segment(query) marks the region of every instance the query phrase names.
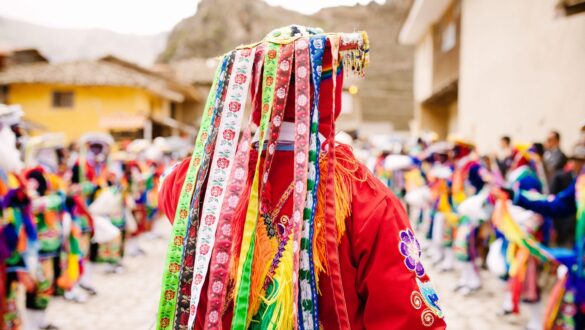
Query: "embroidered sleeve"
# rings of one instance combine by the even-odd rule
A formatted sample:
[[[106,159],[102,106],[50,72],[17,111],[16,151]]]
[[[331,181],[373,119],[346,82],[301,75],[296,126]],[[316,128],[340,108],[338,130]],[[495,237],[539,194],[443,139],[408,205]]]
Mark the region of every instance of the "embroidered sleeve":
[[[354,222],[358,224],[354,244],[354,257],[357,264],[357,289],[364,302],[364,326],[368,329],[440,329],[445,328],[442,312],[438,304],[438,297],[431,285],[429,278],[421,261],[421,247],[410,226],[408,218],[399,201],[387,192],[387,196],[374,207],[364,206],[363,212],[354,209]]]

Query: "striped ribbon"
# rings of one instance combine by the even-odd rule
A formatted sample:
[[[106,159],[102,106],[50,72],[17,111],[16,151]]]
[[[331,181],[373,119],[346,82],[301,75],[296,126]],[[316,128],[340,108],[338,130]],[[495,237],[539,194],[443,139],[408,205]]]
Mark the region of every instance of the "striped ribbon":
[[[236,278],[236,297],[234,305],[234,316],[232,322],[232,329],[244,329],[246,326],[246,322],[249,304],[249,298],[252,260],[254,247],[254,239],[258,217],[259,181],[259,175],[260,161],[258,161],[256,167],[250,194],[250,199],[246,215]],[[268,49],[266,55],[263,76],[261,117],[259,131],[259,145],[258,150],[263,150],[264,140],[273,105],[274,90],[277,68],[277,61],[279,53],[279,45],[272,43],[268,43]]]
[[[227,88],[227,93],[214,152],[213,158],[201,213],[202,222],[199,227],[196,244],[194,270],[191,292],[190,312],[188,324],[189,330],[193,329],[202,286],[207,273],[212,250],[214,246],[217,223],[224,198],[229,174],[231,169],[242,118],[247,97],[253,60],[251,54],[253,50],[249,49],[243,49],[236,52],[233,68]]]
[[[339,323],[338,329],[350,329],[349,318],[343,289],[338,250],[338,239],[335,198],[335,173],[334,171],[336,162],[334,148],[335,144],[334,140],[335,134],[335,115],[337,112],[335,98],[337,71],[339,52],[341,46],[339,36],[330,37],[332,57],[333,86],[332,103],[332,114],[330,118],[330,132],[327,138],[328,144],[327,170],[326,185],[325,218],[325,231],[326,249],[331,289],[333,294],[334,305],[336,309],[337,319]],[[367,57],[360,52],[357,52],[358,57],[365,57],[359,59],[357,63],[358,68],[363,74],[363,66],[367,61]]]
[[[265,160],[263,182],[266,183],[267,181],[273,158],[280,129],[280,125],[283,117],[287,99],[292,69],[293,61],[294,44],[287,44],[282,47],[282,55],[280,56],[278,68],[282,72],[279,77],[277,84],[276,93],[277,97],[274,108],[274,113],[270,130],[271,135],[269,140],[268,153]],[[265,280],[265,288],[267,286],[278,266],[284,250],[289,239],[289,233],[285,229],[276,254],[273,259]]]
[[[313,329],[318,326],[318,313],[317,294],[314,271],[312,245],[314,230],[313,226],[317,199],[317,188],[320,176],[318,162],[320,147],[318,134],[319,118],[319,97],[321,81],[322,65],[323,56],[327,38],[323,35],[310,38],[310,48],[311,78],[313,82],[314,90],[311,114],[309,160],[308,166],[309,170],[307,185],[307,195],[304,213],[303,225],[301,242],[300,265],[299,280],[300,278],[300,297],[299,314],[303,318],[299,325],[304,329]]]
[[[308,162],[310,125],[310,85],[309,74],[310,70],[309,53],[309,43],[307,38],[300,38],[295,41],[295,129],[294,160],[294,178],[295,184],[293,200],[293,279],[294,283],[293,290],[293,301],[297,304],[299,293],[298,277],[299,267],[300,251],[299,247],[301,238],[302,222],[303,214],[306,201],[308,169]],[[301,324],[303,319],[299,319],[296,323]],[[294,311],[298,310],[298,306],[294,306]],[[301,318],[302,314],[297,315]]]
[[[174,329],[179,330],[187,329],[190,312],[190,290],[193,277],[195,253],[198,226],[200,222],[201,190],[205,182],[210,165],[211,155],[214,149],[217,136],[220,119],[222,118],[223,106],[227,92],[226,83],[230,80],[232,66],[235,56],[235,52],[230,52],[220,75],[214,105],[214,116],[212,122],[212,128],[206,142],[203,152],[204,152],[196,182],[190,207],[189,220],[187,230],[187,236],[184,243],[183,260],[181,271],[179,275],[179,287],[175,317]]]
[[[229,279],[229,262],[233,236],[232,223],[235,210],[242,196],[248,175],[248,167],[250,152],[251,131],[250,128],[252,123],[253,113],[251,113],[248,125],[244,131],[237,151],[227,187],[227,191],[221,209],[220,218],[218,224],[219,231],[216,234],[216,244],[212,252],[209,281],[208,294],[207,312],[204,329],[214,329],[221,328],[221,315],[225,304],[225,300]],[[259,89],[265,50],[265,46],[263,44],[256,47],[254,69],[254,86]],[[257,91],[253,91],[253,98],[252,103],[256,102]]]
[[[226,58],[224,58],[221,65],[217,67],[211,90],[206,102],[199,132],[197,138],[193,155],[191,159],[177,207],[167,253],[163,277],[162,287],[157,319],[157,329],[169,329],[174,322],[174,318],[176,306],[176,300],[178,288],[179,272],[181,265],[184,244],[184,236],[186,232],[188,220],[188,214],[196,176],[199,168],[201,157],[203,153],[203,144],[209,133],[210,125],[213,113],[213,106],[215,99],[215,94],[222,66],[226,62]]]

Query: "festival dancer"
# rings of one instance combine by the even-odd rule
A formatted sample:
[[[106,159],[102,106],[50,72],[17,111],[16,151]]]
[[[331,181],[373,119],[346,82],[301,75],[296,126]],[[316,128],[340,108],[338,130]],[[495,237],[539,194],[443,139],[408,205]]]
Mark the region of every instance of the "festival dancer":
[[[502,309],[502,314],[518,313],[520,302],[524,302],[524,308],[528,309],[529,319],[526,328],[533,329],[542,328],[542,313],[538,275],[539,255],[530,252],[536,251],[522,245],[519,236],[528,237],[535,242],[542,241],[544,219],[537,213],[499,201],[497,201],[492,219],[496,230],[496,243],[492,243],[494,250],[489,253],[501,254],[501,258],[505,263],[504,270],[500,273],[504,286],[504,297]],[[506,186],[510,189],[519,189],[533,194],[542,192],[543,182],[538,175],[538,166],[535,162],[536,158],[532,156],[532,150],[526,146],[516,146],[513,152],[513,160],[512,165],[506,177]],[[507,221],[515,222],[513,226],[504,225]],[[518,231],[510,229],[517,227]],[[540,260],[546,260],[542,256]]]
[[[577,214],[577,227],[575,239],[575,245],[572,250],[562,249],[550,249],[550,253],[563,265],[559,281],[553,290],[546,310],[544,324],[544,329],[585,329],[585,272],[583,268],[585,248],[585,143],[579,143],[574,148],[570,159],[572,172],[575,179],[570,186],[555,196],[537,196],[519,187],[512,190],[501,191],[517,205],[535,212],[547,217],[560,217],[573,214]]]
[[[304,329],[402,329],[445,328],[443,313],[438,304],[438,297],[421,262],[421,249],[399,200],[355,158],[349,148],[334,142],[335,120],[340,112],[344,70],[353,70],[361,74],[368,60],[368,41],[365,32],[349,34],[325,34],[319,29],[290,26],[272,32],[260,43],[235,49],[222,58],[205,110],[193,157],[177,166],[162,183],[159,205],[173,223],[159,311],[158,325],[160,329],[215,328],[292,329],[298,326]],[[252,141],[249,127],[245,129],[238,147],[236,142],[250,85],[253,105],[250,122],[257,125],[256,136]]]
[[[24,179],[18,175],[23,167],[18,149],[16,147],[16,137],[11,127],[19,122],[23,112],[18,107],[12,107],[1,105],[0,110],[0,157],[0,282],[0,330],[16,330],[23,329],[23,315],[19,314],[17,294],[21,285],[25,287],[27,291],[32,292],[35,286],[31,271],[35,258],[24,258],[29,253],[34,255],[35,244],[37,240],[36,228],[29,212],[29,202],[24,184]]]

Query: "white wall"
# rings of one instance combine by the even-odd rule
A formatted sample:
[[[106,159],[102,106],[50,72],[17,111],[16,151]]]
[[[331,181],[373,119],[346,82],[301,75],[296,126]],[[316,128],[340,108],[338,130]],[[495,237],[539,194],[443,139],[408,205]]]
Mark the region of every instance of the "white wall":
[[[493,151],[501,135],[509,133],[516,142],[542,141],[549,129],[558,129],[562,135],[564,148],[568,151],[576,140],[580,126],[585,120],[585,13],[568,16],[561,15],[554,9],[559,0],[462,0],[462,14],[459,101],[459,128],[462,136],[475,140],[480,151],[485,153]]]

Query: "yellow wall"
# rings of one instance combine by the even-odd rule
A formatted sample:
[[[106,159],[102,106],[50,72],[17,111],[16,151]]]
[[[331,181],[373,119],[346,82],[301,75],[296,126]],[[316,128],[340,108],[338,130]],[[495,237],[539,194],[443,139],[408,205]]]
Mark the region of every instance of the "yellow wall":
[[[15,84],[10,86],[8,100],[10,104],[20,104],[25,112],[25,118],[44,126],[51,132],[64,132],[69,140],[75,140],[88,131],[107,131],[99,126],[101,116],[109,116],[121,113],[149,115],[154,113],[165,116],[169,115],[169,102],[144,90],[130,87],[96,86],[79,86],[32,84]],[[52,108],[52,91],[74,91],[74,104],[72,108]]]

